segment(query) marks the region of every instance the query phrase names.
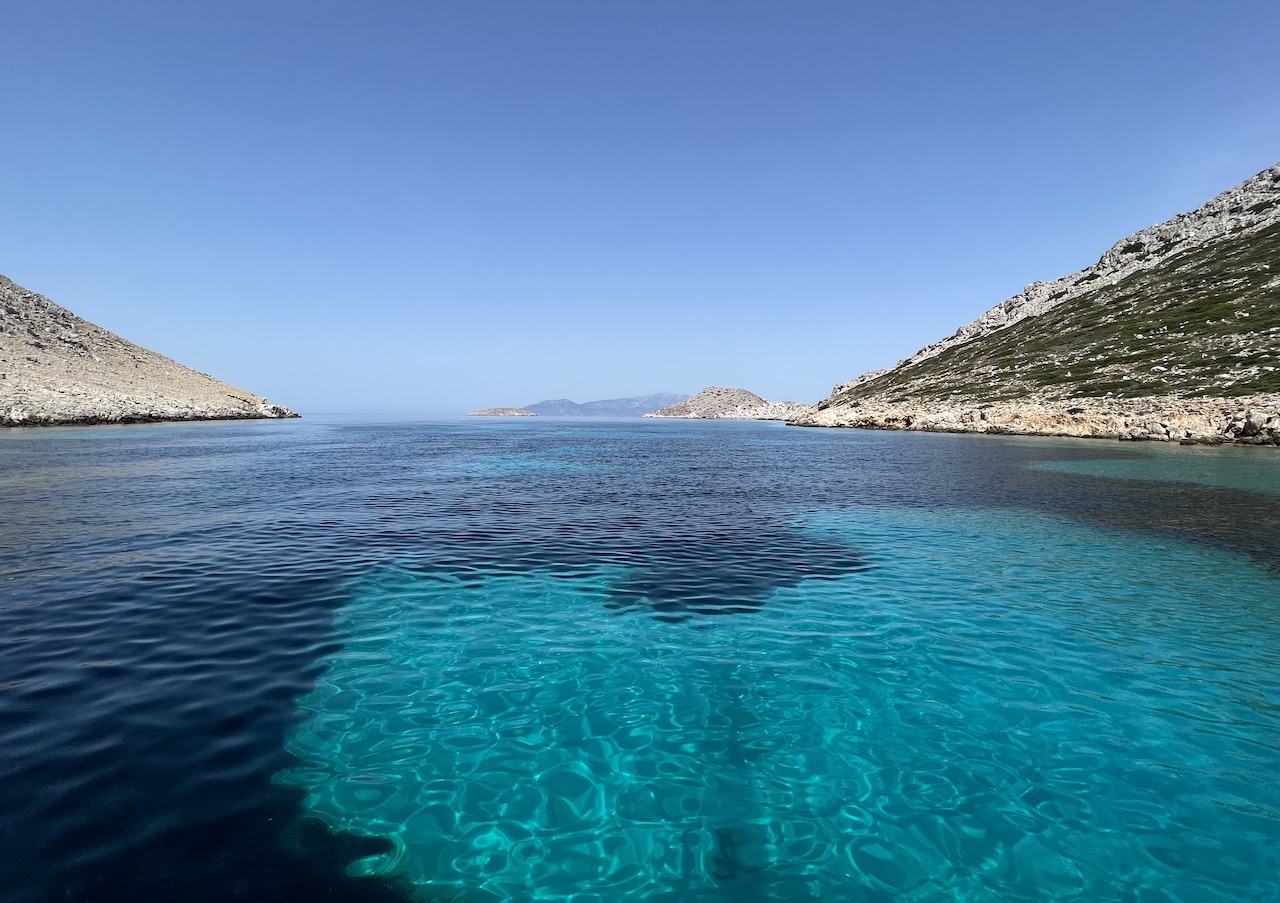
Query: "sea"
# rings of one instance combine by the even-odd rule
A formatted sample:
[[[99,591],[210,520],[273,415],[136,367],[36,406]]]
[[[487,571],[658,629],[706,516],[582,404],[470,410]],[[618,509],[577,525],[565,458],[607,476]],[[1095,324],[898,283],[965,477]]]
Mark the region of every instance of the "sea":
[[[0,432],[0,898],[4,903],[198,901],[668,901],[1124,901],[1280,901],[1280,456],[1276,450],[795,428],[776,423],[508,419],[419,422],[333,416],[284,421],[15,429]]]

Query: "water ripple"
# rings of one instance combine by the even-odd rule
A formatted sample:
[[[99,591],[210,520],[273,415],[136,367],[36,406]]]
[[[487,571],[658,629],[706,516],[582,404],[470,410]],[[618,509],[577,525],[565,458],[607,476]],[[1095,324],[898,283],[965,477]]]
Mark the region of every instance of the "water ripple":
[[[1280,771],[1275,707],[1258,706],[1280,688],[1274,625],[1221,600],[1217,587],[1228,573],[1241,599],[1274,598],[1280,583],[1241,558],[1180,545],[1149,546],[1041,516],[863,509],[812,516],[802,532],[860,549],[872,565],[835,578],[782,584],[751,619],[660,624],[638,612],[604,622],[589,614],[635,577],[617,568],[571,579],[545,572],[482,576],[467,583],[392,567],[361,578],[337,618],[344,645],[301,706],[308,714],[289,739],[305,767],[280,773],[280,781],[308,789],[307,805],[336,828],[392,838],[392,852],[359,863],[361,871],[402,875],[445,899],[461,893],[510,900],[571,900],[586,890],[604,898],[695,899],[753,894],[759,899],[839,899],[842,894],[947,900],[1139,898],[1157,888],[1169,899],[1251,899],[1267,890],[1280,858],[1266,840],[1280,825],[1280,794],[1247,776]],[[1174,600],[1165,593],[1169,570],[1182,574]],[[1180,838],[1177,864],[1164,855],[1171,835]]]
[[[477,900],[494,875],[541,874],[626,895],[665,881],[675,899],[841,899],[823,877],[844,873],[860,899],[935,899],[939,883],[973,899],[1059,886],[1066,898],[1107,870],[1149,899],[1266,898],[1252,877],[1274,869],[1276,758],[1275,595],[1253,564],[1280,574],[1280,511],[1250,487],[1277,474],[1258,458],[1214,487],[1216,449],[1158,483],[1105,463],[1134,453],[1096,444],[790,430],[775,424],[376,424],[302,421],[0,431],[0,888],[6,901],[400,900],[413,896],[402,875],[452,875]],[[442,602],[391,619],[357,616],[385,576]],[[307,809],[307,790],[332,784],[379,829],[348,832]],[[1132,542],[1167,567],[1136,600],[1132,573],[1103,564]],[[350,685],[299,724],[299,707],[337,660],[351,662]],[[861,529],[852,511],[861,507],[934,515],[927,543],[910,520]],[[401,840],[401,822],[375,814],[414,795],[413,838],[444,834],[449,842],[427,849]],[[330,738],[324,748],[297,757],[287,745],[303,729]],[[450,657],[427,640],[466,633],[470,655]],[[1003,541],[974,546],[974,529],[995,521]],[[1046,511],[1077,527],[1036,533]],[[382,762],[367,763],[355,732],[364,730]],[[622,814],[631,828],[600,832],[598,820]],[[495,616],[492,590],[516,587]],[[422,658],[406,658],[397,644],[422,644]],[[329,752],[351,752],[340,770]]]

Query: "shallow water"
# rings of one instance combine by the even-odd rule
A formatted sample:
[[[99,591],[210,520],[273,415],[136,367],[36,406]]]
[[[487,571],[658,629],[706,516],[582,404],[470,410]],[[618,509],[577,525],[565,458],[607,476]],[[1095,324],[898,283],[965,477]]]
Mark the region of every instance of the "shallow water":
[[[1159,443],[1139,443],[1127,447],[1125,457],[1101,459],[1050,460],[1039,466],[1066,473],[1121,479],[1222,487],[1280,496],[1280,479],[1276,479],[1274,455],[1260,454],[1258,448],[1242,447],[1216,448],[1201,446],[1184,447]]]
[[[0,895],[12,900],[431,899],[486,900],[1270,900],[1280,868],[1280,520],[1274,501],[1280,458],[1198,449],[1195,464],[1108,444],[796,429],[770,424],[484,422],[413,424],[310,422],[15,431],[0,434],[0,720]]]

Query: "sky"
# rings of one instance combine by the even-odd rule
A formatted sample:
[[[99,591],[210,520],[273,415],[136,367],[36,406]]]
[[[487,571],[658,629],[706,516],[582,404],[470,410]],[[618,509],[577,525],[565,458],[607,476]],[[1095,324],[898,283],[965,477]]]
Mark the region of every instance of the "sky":
[[[773,400],[818,401],[837,383],[904,358],[1037,280],[1049,280],[1089,265],[1121,237],[1189,209],[1280,160],[1280,3],[1262,2],[889,0],[732,0],[223,0],[201,3],[77,0],[5,0],[0,6],[0,273],[134,342],[302,412],[436,415],[564,397],[578,401],[739,385]]]

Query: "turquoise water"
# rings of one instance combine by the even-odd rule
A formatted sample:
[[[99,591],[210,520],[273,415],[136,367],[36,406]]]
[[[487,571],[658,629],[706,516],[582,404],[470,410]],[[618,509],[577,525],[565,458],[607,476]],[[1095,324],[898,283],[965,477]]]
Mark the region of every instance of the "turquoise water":
[[[3,903],[406,903],[410,901],[1078,901],[1280,903],[1280,505],[1280,457],[1273,450],[1155,449],[1111,443],[786,428],[780,424],[663,422],[378,422],[310,417],[305,420],[0,431],[0,892]]]
[[[429,899],[575,901],[644,900],[1092,900],[1275,900],[1280,864],[1280,662],[1274,606],[1280,579],[1245,556],[1173,539],[1156,540],[1027,511],[854,507],[809,514],[796,528],[818,541],[845,543],[865,556],[866,568],[778,587],[754,614],[664,622],[637,608],[601,616],[626,569],[613,566],[453,575],[389,563],[354,580],[335,624],[342,648],[333,652],[287,743],[300,762],[277,779],[306,789],[306,807],[335,828],[389,839],[387,849],[351,864],[352,872],[406,877]]]

